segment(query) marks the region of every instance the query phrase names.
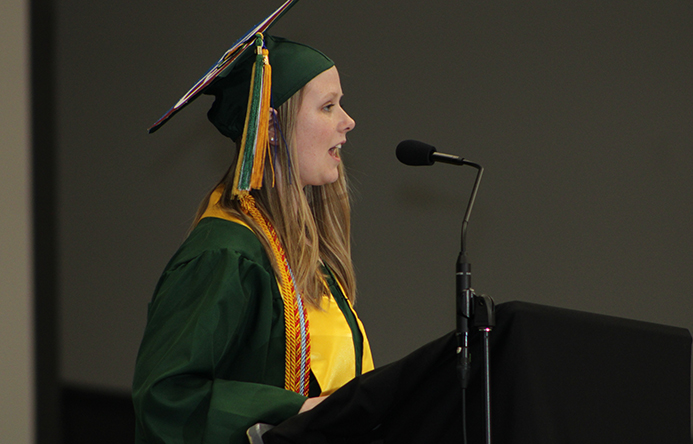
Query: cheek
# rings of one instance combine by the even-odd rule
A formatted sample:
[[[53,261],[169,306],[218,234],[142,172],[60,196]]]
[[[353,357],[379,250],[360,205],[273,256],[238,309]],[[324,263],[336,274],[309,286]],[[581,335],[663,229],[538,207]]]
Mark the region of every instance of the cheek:
[[[332,138],[332,132],[329,123],[319,116],[303,115],[297,126],[296,135],[297,150],[304,156],[317,156],[321,150],[329,148],[330,139]]]
[[[309,119],[301,118],[296,127],[296,143],[297,165],[299,169],[299,173],[302,175],[310,174],[310,170],[315,160],[315,153],[313,147],[315,144],[315,131]]]
[[[325,183],[332,182],[338,178],[329,178],[324,175],[334,167],[330,159],[329,150],[333,144],[337,143],[334,136],[335,132],[329,120],[321,116],[309,116],[303,115],[297,124],[296,129],[296,144],[297,164],[303,185],[322,185]]]
[[[313,119],[311,119],[308,113],[299,113],[297,117],[296,130],[296,139],[297,149],[300,151],[306,146],[310,144],[315,132]]]

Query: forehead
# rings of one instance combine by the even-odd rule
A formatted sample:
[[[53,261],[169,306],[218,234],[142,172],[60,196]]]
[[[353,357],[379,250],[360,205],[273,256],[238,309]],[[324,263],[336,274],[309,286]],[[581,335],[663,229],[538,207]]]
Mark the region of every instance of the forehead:
[[[308,82],[304,88],[304,96],[318,99],[326,96],[330,96],[334,95],[340,97],[342,96],[342,90],[339,75],[336,67],[331,67],[314,78],[309,82]]]

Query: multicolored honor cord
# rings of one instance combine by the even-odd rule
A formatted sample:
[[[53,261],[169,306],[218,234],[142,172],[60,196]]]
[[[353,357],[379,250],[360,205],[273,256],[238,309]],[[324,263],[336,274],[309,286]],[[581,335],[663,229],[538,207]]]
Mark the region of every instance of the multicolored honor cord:
[[[246,194],[239,197],[243,211],[254,220],[263,231],[269,241],[276,262],[280,267],[279,287],[284,306],[286,344],[285,367],[285,389],[307,396],[309,392],[310,368],[310,344],[309,325],[306,308],[300,295],[295,286],[293,274],[280,241],[272,225],[262,214],[258,209],[252,196]]]

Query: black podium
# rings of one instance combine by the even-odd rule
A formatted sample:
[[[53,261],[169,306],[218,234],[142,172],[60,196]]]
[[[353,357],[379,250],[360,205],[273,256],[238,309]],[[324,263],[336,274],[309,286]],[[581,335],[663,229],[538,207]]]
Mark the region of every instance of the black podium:
[[[492,438],[497,444],[508,443],[691,443],[690,415],[691,335],[684,329],[613,317],[519,302],[500,304],[497,309],[498,324],[491,335],[492,401]],[[481,442],[481,412],[471,406],[482,405],[479,384],[474,384],[469,396],[470,426],[475,425],[473,442]]]
[[[492,439],[495,444],[536,444],[691,443],[690,412],[691,334],[685,329],[521,302],[511,302],[497,306],[497,324],[491,335],[491,377]],[[401,360],[357,378],[335,393],[314,410],[285,421],[265,436],[268,444],[285,443],[320,444],[335,443],[461,443],[461,407],[455,363],[455,337],[450,334],[423,347]],[[467,425],[470,444],[483,443],[483,394],[480,334],[472,338],[472,373],[467,396]]]

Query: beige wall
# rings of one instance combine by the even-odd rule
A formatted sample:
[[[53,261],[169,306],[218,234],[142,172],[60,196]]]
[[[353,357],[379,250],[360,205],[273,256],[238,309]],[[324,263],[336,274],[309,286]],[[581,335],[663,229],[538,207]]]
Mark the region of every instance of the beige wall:
[[[31,234],[30,105],[28,0],[3,0],[0,4],[0,108],[0,442],[7,443],[28,444],[34,442],[33,333],[32,317],[33,301],[32,291]]]

